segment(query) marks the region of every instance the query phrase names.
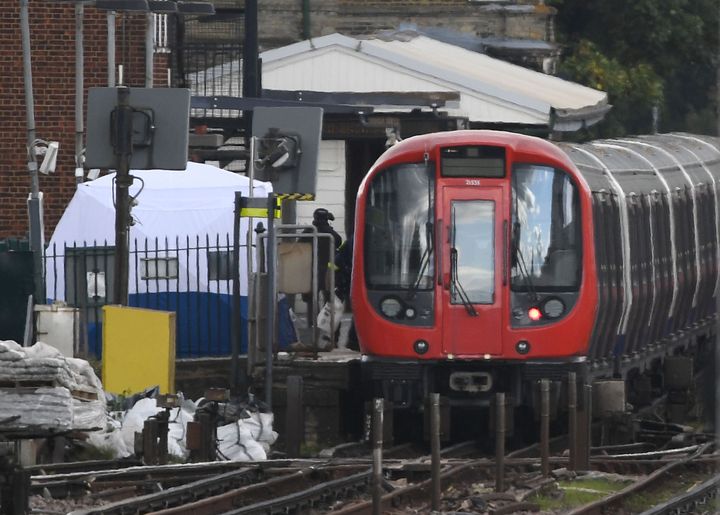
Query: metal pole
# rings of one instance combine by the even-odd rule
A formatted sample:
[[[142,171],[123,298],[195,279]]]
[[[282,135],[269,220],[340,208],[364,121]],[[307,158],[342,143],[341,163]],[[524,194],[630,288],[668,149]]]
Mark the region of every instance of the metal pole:
[[[33,255],[34,292],[35,302],[40,303],[45,301],[44,286],[43,252],[44,242],[42,212],[39,184],[37,158],[35,150],[35,144],[36,135],[32,78],[30,36],[28,0],[20,0],[20,18],[22,38],[24,85],[26,112],[27,134],[27,165],[31,180],[31,188],[30,199],[28,204],[30,232],[30,242]]]
[[[495,488],[497,492],[503,492],[505,488],[504,481],[505,438],[506,434],[506,416],[505,412],[506,404],[505,395],[502,391],[496,394],[496,486]]]
[[[440,506],[441,494],[440,467],[440,397],[439,393],[430,393],[431,418],[430,422],[431,426],[431,469],[432,491],[431,505],[433,511],[438,511]]]
[[[108,87],[115,87],[116,83],[115,44],[116,15],[115,11],[107,11],[107,77]]]
[[[269,194],[268,199],[267,238],[266,242],[267,248],[266,254],[267,264],[267,289],[266,332],[266,351],[265,396],[265,401],[269,408],[272,412],[272,378],[273,350],[275,337],[276,293],[276,248],[275,225],[274,220],[276,200],[274,194]]]
[[[254,335],[258,332],[258,323],[260,298],[258,294],[259,290],[258,285],[260,281],[260,271],[258,267],[257,275],[254,275],[253,266],[253,248],[252,246],[254,227],[253,217],[247,219],[246,248],[246,266],[248,278],[255,277],[255,281],[252,284],[252,294],[254,305],[249,308],[253,316],[248,318],[248,324],[247,339],[248,343],[246,368],[248,376],[251,374],[255,364],[257,347]],[[249,137],[249,157],[247,163],[249,198],[254,198],[254,173],[255,137]],[[248,289],[248,296],[250,299],[250,286]]]
[[[383,429],[384,401],[381,397],[374,399],[372,431],[373,431],[373,452],[372,511],[373,515],[381,515],[382,511],[382,473]]]
[[[259,70],[258,37],[258,5],[257,0],[245,0],[244,5],[244,34],[243,51],[242,74],[242,96],[245,98],[255,98],[260,96],[258,74]],[[252,136],[252,121],[253,115],[252,110],[247,110],[243,112],[246,148],[250,147],[250,140]]]
[[[114,304],[128,305],[129,248],[129,232],[130,220],[129,187],[132,183],[132,179],[129,173],[130,161],[132,150],[132,109],[129,104],[130,89],[122,86],[117,88],[118,98],[118,104],[116,110],[116,127],[117,141],[114,142],[117,161],[117,171],[115,179],[115,207],[116,211],[115,222],[115,249],[114,286]]]
[[[541,448],[541,465],[543,477],[549,477],[549,419],[550,399],[549,395],[550,389],[550,384],[548,379],[541,379],[541,440],[540,444]]]
[[[291,458],[299,458],[301,445],[304,440],[304,416],[303,393],[303,376],[289,375],[286,380],[287,395],[286,408],[286,453]]]
[[[84,4],[78,1],[75,5],[75,115],[75,125],[76,129],[75,140],[75,179],[77,184],[83,182],[83,150],[84,144],[83,140],[84,130],[83,112],[84,94],[84,35],[83,30]]]
[[[233,246],[233,264],[232,275],[233,281],[232,300],[231,345],[232,356],[231,357],[231,385],[234,393],[239,394],[240,381],[239,374],[240,332],[240,320],[241,316],[240,301],[239,245],[240,231],[240,216],[242,192],[235,192],[234,205]]]
[[[146,14],[146,26],[145,49],[145,87],[149,88],[153,88],[154,60],[154,43],[155,21],[155,16],[151,11]]]
[[[587,407],[587,411],[586,415],[587,419],[587,462],[585,470],[590,470],[590,459],[592,444],[592,430],[593,408],[593,388],[592,384],[585,384],[585,402]]]
[[[568,414],[569,418],[568,422],[569,434],[569,470],[576,470],[577,448],[577,381],[575,372],[570,372],[568,375],[568,383],[567,387],[568,395]]]

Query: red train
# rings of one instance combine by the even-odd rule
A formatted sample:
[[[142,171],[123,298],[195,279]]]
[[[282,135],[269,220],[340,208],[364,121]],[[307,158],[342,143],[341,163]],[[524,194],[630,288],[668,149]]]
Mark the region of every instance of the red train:
[[[550,142],[533,137],[497,131],[455,131],[411,137],[390,148],[375,163],[360,186],[356,209],[352,304],[368,384],[397,407],[419,407],[428,392],[440,392],[452,406],[485,406],[497,392],[506,392],[516,407],[534,405],[533,385],[542,377],[561,383],[572,370],[584,381],[602,377],[622,377],[629,381],[662,373],[663,356],[692,353],[714,344],[719,282],[720,140],[703,136],[672,134],[578,144]]]

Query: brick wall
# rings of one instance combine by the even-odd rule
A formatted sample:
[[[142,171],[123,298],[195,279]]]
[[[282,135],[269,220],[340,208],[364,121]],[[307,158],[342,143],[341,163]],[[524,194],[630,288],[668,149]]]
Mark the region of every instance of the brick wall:
[[[547,40],[549,36],[554,10],[546,6],[542,0],[509,0],[502,2],[493,2],[457,0],[310,0],[310,28],[312,38],[336,32],[352,35],[372,34],[379,30],[394,29],[402,23],[412,23],[427,27],[444,27],[481,36],[499,36]],[[303,39],[303,21],[302,2],[298,0],[262,0],[259,4],[259,37],[262,49],[279,47]],[[223,22],[214,23],[187,21],[186,32],[189,39],[200,42],[225,38],[229,41],[236,41],[239,37],[236,31],[230,31]],[[237,0],[237,5],[243,5],[243,0]]]
[[[75,21],[74,6],[61,3],[30,1],[30,24],[36,137],[61,142],[56,172],[51,176],[40,175],[40,190],[44,192],[46,241],[50,235],[75,189],[74,169],[75,95]],[[0,47],[3,51],[0,61],[0,238],[28,236],[26,200],[30,190],[30,179],[26,163],[26,137],[27,131],[19,2],[9,0],[0,3]],[[117,64],[125,64],[125,82],[136,87],[144,84],[144,46],[145,16],[132,15],[124,18],[118,14],[117,27]],[[84,21],[85,87],[104,86],[107,82],[107,43],[105,14],[91,7],[86,7]]]

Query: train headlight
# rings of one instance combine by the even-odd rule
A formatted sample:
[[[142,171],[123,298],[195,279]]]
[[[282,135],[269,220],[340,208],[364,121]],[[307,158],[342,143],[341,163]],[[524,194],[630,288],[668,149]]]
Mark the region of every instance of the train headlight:
[[[516,350],[519,354],[523,355],[527,354],[530,350],[530,345],[528,341],[523,340],[516,342]]]
[[[429,349],[429,344],[427,341],[423,340],[418,340],[414,342],[413,347],[416,353],[421,355],[426,353]]]
[[[565,309],[565,305],[560,299],[556,298],[550,298],[545,301],[542,306],[542,312],[544,316],[550,319],[554,319],[560,317],[564,313]]]
[[[382,314],[389,318],[393,318],[397,316],[402,310],[402,305],[400,301],[396,298],[392,297],[387,297],[380,302],[380,307]]]

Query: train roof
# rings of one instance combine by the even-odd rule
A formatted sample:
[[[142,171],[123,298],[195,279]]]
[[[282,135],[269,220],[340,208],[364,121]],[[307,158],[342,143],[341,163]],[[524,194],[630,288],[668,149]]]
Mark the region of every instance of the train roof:
[[[680,133],[671,133],[638,137],[600,140],[582,144],[570,143],[559,143],[558,147],[565,152],[593,191],[608,189],[608,181],[610,177],[621,184],[626,193],[642,194],[698,187],[720,181],[720,138]]]

